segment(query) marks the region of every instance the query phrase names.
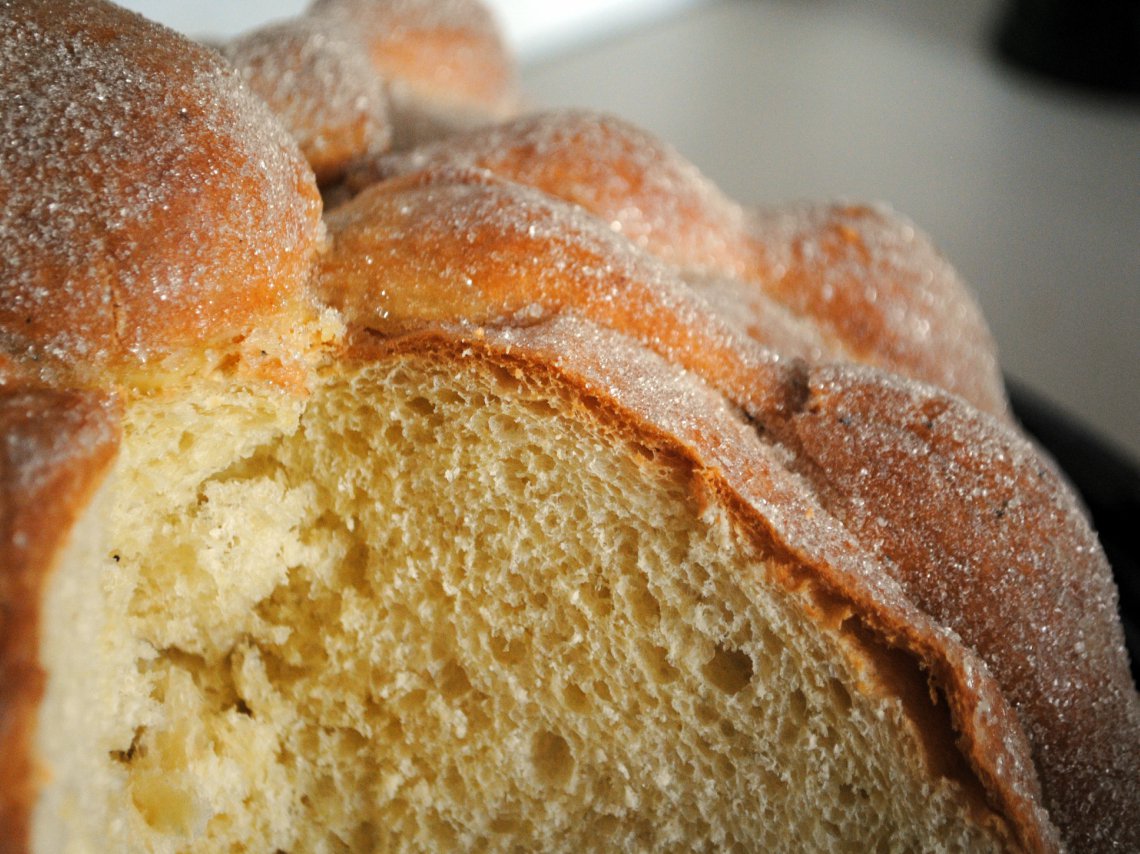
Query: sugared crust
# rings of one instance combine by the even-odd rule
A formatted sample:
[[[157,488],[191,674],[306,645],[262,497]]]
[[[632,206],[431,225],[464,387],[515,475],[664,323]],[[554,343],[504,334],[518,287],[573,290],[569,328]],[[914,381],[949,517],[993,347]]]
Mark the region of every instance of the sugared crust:
[[[477,0],[314,0],[308,14],[319,19],[341,23],[358,34],[368,50],[374,66],[395,86],[405,87],[420,97],[446,104],[461,104],[502,117],[513,107],[517,97],[514,64],[489,11]]]
[[[262,98],[290,131],[322,184],[339,178],[346,163],[389,148],[392,132],[388,111],[388,98],[382,77],[375,71],[363,46],[353,33],[315,18],[303,17],[271,25],[230,42],[221,49],[256,94]]]
[[[393,154],[355,166],[346,182],[356,191],[389,177],[445,168],[480,168],[582,207],[639,247],[680,269],[698,288],[706,277],[734,279],[752,286],[752,293],[737,287],[742,322],[761,343],[789,355],[859,361],[939,385],[991,413],[1005,415],[1006,402],[992,340],[976,304],[954,270],[912,224],[885,208],[847,205],[801,205],[751,213],[726,197],[671,148],[619,119],[582,111],[535,115],[402,154]],[[773,323],[772,304],[823,333],[814,339],[800,336],[793,322]]]
[[[529,186],[587,210],[638,247],[681,269],[744,278],[753,262],[748,247],[748,215],[674,151],[653,136],[614,117],[582,111],[561,111],[526,116],[475,132],[356,164],[345,181],[356,193],[381,180],[422,171],[449,168],[485,169],[504,179]]]
[[[1020,717],[1032,746],[1048,806],[1073,851],[1140,849],[1140,701],[1130,675],[1111,570],[1079,506],[1049,463],[1025,440],[932,389],[912,386],[847,367],[813,370],[804,407],[788,422],[767,425],[793,452],[797,470],[814,484],[820,501],[866,547],[884,555],[884,567],[921,609],[955,632],[982,656]]]
[[[324,187],[338,181],[350,164],[379,152],[506,117],[516,108],[516,74],[511,57],[487,9],[477,0],[326,0],[314,3],[304,16],[269,25],[222,46],[223,53],[291,131]]]
[[[0,384],[0,687],[0,852],[26,851],[31,812],[41,781],[32,752],[37,710],[46,683],[39,657],[41,607],[46,580],[74,523],[105,473],[118,445],[118,415],[110,399],[100,394],[57,391],[33,385],[11,373]]]
[[[650,256],[638,252],[594,218],[568,204],[521,185],[507,183],[485,173],[445,170],[415,175],[378,186],[332,213],[327,220],[331,246],[320,262],[315,284],[322,299],[343,312],[347,322],[387,335],[420,328],[430,323],[460,323],[470,326],[529,325],[562,311],[578,313],[603,326],[623,330],[662,356],[712,379],[748,411],[777,405],[763,397],[768,386],[756,379],[781,359],[753,342],[715,312],[670,269]]]
[[[982,411],[1008,418],[1008,408],[994,342],[977,305],[957,273],[923,233],[903,217],[883,206],[835,204],[803,204],[755,212],[750,229],[754,266],[748,280],[758,282],[766,296],[818,325],[827,338],[841,341],[843,361],[855,361],[936,385],[963,398]]]
[[[312,174],[289,137],[217,55],[135,15],[100,2],[48,0],[31,4],[9,1],[0,5],[0,165],[3,199],[0,214],[0,344],[18,357],[65,366],[144,362],[178,350],[241,338],[264,318],[282,312],[304,286],[320,234],[319,201]]]

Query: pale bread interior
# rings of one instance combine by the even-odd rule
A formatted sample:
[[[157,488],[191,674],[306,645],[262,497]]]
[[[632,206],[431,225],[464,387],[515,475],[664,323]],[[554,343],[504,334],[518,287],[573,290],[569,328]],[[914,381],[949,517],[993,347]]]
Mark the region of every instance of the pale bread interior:
[[[112,478],[81,524],[49,590],[43,655],[51,676],[40,722],[40,748],[52,775],[35,818],[37,851],[223,851],[532,850],[978,851],[1000,848],[974,787],[934,766],[907,699],[857,637],[823,618],[811,590],[786,591],[774,560],[737,529],[726,509],[696,488],[691,467],[610,423],[572,388],[548,379],[520,379],[480,358],[448,362],[403,355],[330,378],[304,405],[249,391],[175,389],[130,404],[124,450]]]

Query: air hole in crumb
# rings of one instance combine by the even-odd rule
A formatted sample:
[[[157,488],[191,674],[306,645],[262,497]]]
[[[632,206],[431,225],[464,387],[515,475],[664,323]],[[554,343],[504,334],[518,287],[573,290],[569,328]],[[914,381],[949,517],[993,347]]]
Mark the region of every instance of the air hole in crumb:
[[[628,577],[623,584],[623,594],[634,620],[642,625],[649,626],[656,625],[660,619],[660,605],[657,599],[649,589],[647,581],[641,574]]]
[[[792,720],[798,724],[803,722],[806,718],[807,701],[805,695],[801,690],[797,689],[791,693],[789,698],[788,715]]]
[[[458,847],[458,838],[455,830],[446,819],[441,816],[438,811],[432,810],[428,815],[425,822],[429,831],[434,838],[433,844],[429,847],[439,850],[453,850]]]
[[[804,728],[807,704],[806,698],[802,691],[798,689],[790,694],[782,717],[779,724],[779,731],[778,736],[780,741],[784,746],[789,747],[797,742]]]
[[[827,835],[834,839],[838,840],[843,838],[842,832],[838,825],[831,821],[826,819],[820,819],[820,825]]]
[[[845,713],[851,709],[852,705],[852,699],[847,689],[839,679],[833,677],[829,681],[828,686],[831,694],[837,706]]]
[[[492,832],[498,834],[508,834],[514,832],[519,826],[519,822],[512,817],[504,816],[500,816],[492,820],[489,827]]]
[[[523,399],[520,403],[531,412],[543,418],[554,416],[558,414],[558,410],[556,406],[547,401],[539,399]]]
[[[337,576],[341,587],[364,591],[368,589],[371,564],[371,555],[367,546],[363,543],[354,543],[337,569]]]
[[[568,744],[564,738],[557,734],[549,731],[543,731],[536,734],[532,746],[532,761],[537,779],[546,786],[563,786],[569,779],[574,767],[574,760]]]
[[[142,739],[146,731],[145,726],[136,728],[129,746],[125,751],[115,750],[110,752],[111,757],[114,761],[124,763],[129,763],[139,756],[145,755],[145,747],[142,743]]]
[[[588,695],[576,684],[570,683],[563,688],[563,699],[566,707],[572,711],[580,713],[587,712],[590,708],[592,704]]]
[[[780,793],[786,791],[788,787],[788,783],[777,774],[771,770],[766,768],[760,768],[756,770],[759,784],[759,789],[764,792],[773,793]]]
[[[594,824],[594,834],[595,840],[599,843],[599,847],[604,848],[600,843],[605,842],[616,842],[615,838],[621,830],[621,823],[620,819],[613,815],[606,814],[599,817]]]
[[[502,368],[495,366],[492,371],[498,387],[495,391],[511,396],[518,394],[523,390],[522,375],[517,375],[507,368]]]
[[[471,688],[471,684],[464,668],[452,659],[441,669],[438,679],[438,683],[441,695],[446,699],[454,699],[468,692]]]
[[[525,640],[521,638],[509,639],[502,638],[493,634],[490,637],[490,646],[492,654],[499,663],[509,665],[519,664],[528,657],[529,650]]]
[[[721,781],[727,782],[733,779],[736,773],[736,766],[728,756],[718,753],[713,756],[713,761],[716,771],[716,778]]]
[[[656,459],[656,451],[640,443],[635,443],[631,445],[631,450],[635,456],[645,461],[652,461]]]
[[[728,649],[718,645],[713,656],[702,668],[703,675],[717,688],[728,695],[735,695],[745,688],[753,677],[753,667],[751,657],[743,651]]]
[[[435,411],[435,407],[428,399],[421,397],[415,397],[410,400],[407,405],[410,409],[422,415],[429,416],[433,415]]]
[[[664,648],[647,642],[643,642],[640,649],[641,655],[647,674],[655,682],[662,684],[667,684],[675,681],[680,672],[668,661],[668,653]]]
[[[364,821],[355,828],[352,833],[352,850],[361,851],[368,851],[375,850],[379,847],[380,835],[375,824],[368,821]]]
[[[597,581],[593,584],[587,584],[578,588],[578,601],[597,617],[604,617],[609,615],[613,609],[612,595],[609,586],[601,581]]]

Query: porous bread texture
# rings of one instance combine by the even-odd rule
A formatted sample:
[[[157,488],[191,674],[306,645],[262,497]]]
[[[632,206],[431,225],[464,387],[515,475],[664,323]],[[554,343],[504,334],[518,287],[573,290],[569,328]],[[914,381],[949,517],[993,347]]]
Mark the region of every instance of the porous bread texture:
[[[949,727],[936,719],[914,665],[894,662],[838,617],[810,586],[788,586],[782,561],[743,531],[693,463],[660,436],[613,417],[613,410],[552,370],[523,373],[487,353],[458,358],[398,350],[330,376],[303,406],[280,396],[183,390],[133,401],[126,411],[123,454],[49,587],[44,655],[50,679],[41,718],[42,748],[56,775],[41,799],[34,831],[37,850],[175,851],[258,850],[688,850],[695,844],[726,850],[1001,850],[1006,839],[969,776],[940,759]]]

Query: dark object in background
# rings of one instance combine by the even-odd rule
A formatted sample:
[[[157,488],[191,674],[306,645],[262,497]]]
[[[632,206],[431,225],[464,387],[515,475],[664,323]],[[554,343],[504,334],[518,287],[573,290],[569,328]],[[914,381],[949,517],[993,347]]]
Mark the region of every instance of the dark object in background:
[[[1024,428],[1053,456],[1084,500],[1112,568],[1120,594],[1120,611],[1131,661],[1133,680],[1140,686],[1140,465],[1105,443],[1077,422],[1064,414],[1026,386],[1007,377],[1006,381],[1014,412]]]
[[[1001,57],[1016,66],[1058,80],[1109,93],[1140,95],[1140,0],[1010,0],[1006,3],[997,31],[997,48]]]

